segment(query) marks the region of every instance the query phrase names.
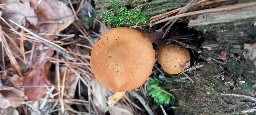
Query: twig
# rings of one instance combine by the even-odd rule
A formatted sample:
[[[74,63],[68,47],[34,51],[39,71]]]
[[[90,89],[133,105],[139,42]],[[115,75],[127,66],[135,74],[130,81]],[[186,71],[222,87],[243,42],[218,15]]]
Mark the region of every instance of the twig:
[[[43,115],[40,111],[31,105],[26,102],[22,103],[24,104],[31,108],[38,113],[40,114],[38,115]]]
[[[50,89],[47,87],[48,90],[44,99],[42,103],[39,108],[39,109],[43,109],[43,108],[46,104],[48,99],[49,99],[50,96],[51,98],[52,93],[55,88],[53,85]]]
[[[63,92],[61,92],[62,87],[61,89],[60,85],[61,87],[61,83],[60,79],[61,81],[60,76],[60,65],[57,61],[57,63],[55,63],[55,76],[57,79],[57,84],[58,88],[57,86],[59,94],[58,97],[60,103],[61,109],[61,113],[64,113],[64,107],[63,94],[62,96]]]
[[[165,13],[154,16],[153,15],[150,19],[150,24],[152,27],[152,23],[153,23],[169,16],[173,14],[178,12],[179,11],[184,7],[185,7],[184,5],[183,7],[177,8],[173,10],[166,12]],[[212,0],[214,1],[208,0],[201,0],[192,5],[195,6],[203,6],[212,4],[217,3],[225,2],[229,0]]]
[[[41,4],[42,0],[39,0],[34,6],[35,9],[37,9],[37,7]]]
[[[83,36],[79,35],[79,37],[87,39],[90,43],[92,46],[94,44],[93,41],[87,32],[83,29],[79,28],[79,26],[77,24],[73,23],[72,23],[79,31],[80,32],[84,35]]]
[[[67,51],[63,48],[55,44],[48,40],[47,40],[40,36],[34,33],[28,29],[22,26],[11,20],[9,21],[12,22],[14,24],[27,32],[32,35],[39,41],[52,48],[55,48],[53,49],[57,51],[62,54],[63,54],[63,57],[64,55],[67,59],[71,60],[74,60],[75,59],[74,56],[73,56]]]
[[[172,26],[178,19],[179,18],[174,18],[173,20],[171,19],[159,30],[162,30],[165,26],[169,25],[167,29],[165,31],[162,37],[163,39]],[[198,0],[191,0],[190,2],[177,13],[177,15],[181,14],[185,12],[190,8],[192,7],[192,5]]]
[[[92,47],[85,45],[79,44],[77,44],[75,45],[79,46],[92,50]]]
[[[81,0],[81,1],[78,8],[77,9],[76,13],[75,11],[76,15],[79,13],[83,6],[84,2],[84,0]]]
[[[189,71],[189,72],[193,70],[195,70],[204,66],[204,65],[197,64],[197,65],[191,67],[185,70],[184,73]]]
[[[4,46],[2,44],[1,47],[1,52],[2,50],[1,55],[2,60],[0,61],[2,61],[2,65],[0,65],[1,69],[5,70],[6,69],[5,64],[5,57],[4,59],[5,55],[4,52],[5,54],[4,50]],[[1,38],[0,41],[1,42],[2,42]]]
[[[23,29],[21,31],[20,44],[20,50],[22,57],[24,61],[26,60],[25,55],[24,42],[24,35],[25,33]]]
[[[153,111],[151,110],[149,106],[148,106],[143,98],[138,94],[134,91],[129,91],[129,92],[132,96],[137,98],[144,107],[148,113],[150,115],[154,115]]]
[[[177,15],[167,18],[164,19],[156,22],[154,23],[151,24],[153,25],[157,24],[168,21],[169,20],[180,18],[188,16],[203,14],[208,13],[220,12],[225,11],[234,10],[247,7],[251,7],[256,6],[256,2],[250,2],[246,3],[243,3],[237,4],[230,6],[223,7],[217,8],[208,9],[195,11],[194,12],[190,12]]]
[[[246,110],[241,111],[242,115],[243,114],[253,113],[256,112],[256,107],[251,108]]]
[[[226,62],[222,62],[214,58],[210,58],[212,57],[208,58],[205,60],[210,61],[212,60],[220,64],[224,64],[222,65],[228,64]]]
[[[238,94],[221,94],[221,96],[230,96],[243,98],[248,99],[254,102],[256,102],[256,98],[251,96],[244,95]]]
[[[193,83],[194,83],[193,79],[189,77],[186,73],[182,72],[183,75],[185,75],[185,78],[192,82]],[[180,79],[182,79],[181,77]]]
[[[141,108],[133,102],[125,95],[124,97],[130,104],[131,102],[131,105],[140,110],[142,110],[142,108]],[[128,103],[127,102],[127,104],[128,104]]]
[[[76,12],[72,4],[71,0],[68,0],[69,3],[73,13],[74,13],[74,15],[77,21],[78,18],[76,14]]]
[[[46,112],[49,113],[53,112],[54,108],[57,106],[58,102],[57,100],[49,111]]]
[[[167,114],[162,105],[160,105],[161,108],[164,114],[164,115],[168,115]]]

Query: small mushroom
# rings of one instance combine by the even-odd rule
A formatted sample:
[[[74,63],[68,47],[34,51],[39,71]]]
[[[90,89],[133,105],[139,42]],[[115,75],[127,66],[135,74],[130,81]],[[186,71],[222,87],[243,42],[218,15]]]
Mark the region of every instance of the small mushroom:
[[[190,61],[190,55],[189,51],[185,48],[177,45],[171,44],[167,44],[169,45],[165,45],[160,48],[157,54],[157,59],[159,64],[160,64],[164,71],[170,74],[177,74],[183,71],[188,65]]]
[[[152,44],[148,37],[141,32],[137,30],[126,27],[120,27],[116,28],[112,28],[99,37],[101,38],[94,44],[91,53],[91,57],[90,64],[93,72],[97,80],[102,84],[113,91],[119,92],[113,95],[112,100],[117,101],[122,98],[125,93],[124,92],[137,88],[144,84],[150,75],[152,71],[153,65],[154,67],[155,53]]]

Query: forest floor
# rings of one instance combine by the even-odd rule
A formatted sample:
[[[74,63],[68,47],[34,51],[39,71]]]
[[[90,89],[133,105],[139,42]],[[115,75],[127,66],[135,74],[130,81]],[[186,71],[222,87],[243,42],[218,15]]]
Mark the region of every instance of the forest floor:
[[[230,28],[225,23],[219,24],[222,28],[222,32],[226,32],[239,31],[236,37],[241,39],[231,39],[223,34],[221,40],[215,31],[205,27],[201,28],[190,26],[191,20],[194,20],[202,14],[206,14],[236,10],[254,7],[256,3],[252,0],[183,0],[179,2],[171,2],[167,0],[126,0],[117,2],[113,0],[44,0],[40,1],[36,0],[4,0],[0,2],[0,44],[0,115],[22,115],[57,114],[83,114],[87,115],[92,114],[100,115],[104,114],[117,115],[143,115],[154,114],[159,115],[163,114],[168,115],[207,115],[256,114],[256,66],[256,44],[254,44],[256,37],[256,17],[248,19],[250,25],[239,25],[239,28]],[[100,35],[112,28],[123,26],[134,28],[146,34],[154,40],[153,46],[156,53],[161,46],[168,44],[175,44],[186,48],[190,53],[190,64],[183,72],[173,75],[167,73],[162,69],[160,64],[156,61],[151,75],[144,85],[137,89],[127,92],[124,98],[114,105],[108,104],[108,97],[114,93],[96,80],[90,65],[90,55],[94,43],[99,39]],[[153,85],[157,86],[159,93],[152,93],[150,89]],[[227,24],[235,25],[232,21]],[[225,26],[230,29],[225,31]]]

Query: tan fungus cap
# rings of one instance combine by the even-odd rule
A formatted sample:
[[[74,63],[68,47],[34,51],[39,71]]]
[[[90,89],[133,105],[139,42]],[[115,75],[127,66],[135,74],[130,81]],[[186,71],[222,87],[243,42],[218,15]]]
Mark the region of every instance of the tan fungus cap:
[[[190,55],[189,51],[185,48],[177,45],[172,44],[168,44],[160,48],[157,54],[157,59],[159,64],[160,64],[164,71],[170,74],[177,74],[181,72],[185,69],[187,65],[186,65],[190,60]]]
[[[152,44],[148,38],[148,37],[138,30],[125,27],[120,27],[118,28],[114,28],[109,30],[102,35],[101,35],[99,40],[94,44],[91,54],[91,58],[90,63],[91,67],[96,78],[99,82],[110,89],[114,91],[128,91],[139,87],[144,84],[147,79],[150,75],[152,71],[154,64],[155,55],[154,50]]]

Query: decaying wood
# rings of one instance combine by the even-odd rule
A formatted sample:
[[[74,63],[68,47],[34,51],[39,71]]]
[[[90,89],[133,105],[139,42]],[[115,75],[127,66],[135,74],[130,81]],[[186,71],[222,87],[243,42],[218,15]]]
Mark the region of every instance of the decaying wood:
[[[153,25],[155,22],[160,21],[160,20],[172,15],[178,12],[184,7],[185,7],[184,5],[183,7],[177,8],[173,10],[157,15],[151,17],[150,20],[150,25]],[[195,7],[201,7],[209,5],[212,5],[218,3],[227,3],[227,4],[232,1],[228,0],[211,0],[213,1],[209,0],[198,0],[197,2],[192,5]]]
[[[196,30],[207,32],[215,37],[216,40],[221,43],[227,43],[225,42],[232,43],[241,43],[250,42],[254,41],[255,37],[256,25],[256,2],[252,2],[250,3],[243,3],[245,4],[249,4],[249,6],[248,7],[244,7],[222,11],[223,12],[217,12],[207,13],[199,15],[196,19],[191,19],[189,22],[189,26],[198,29]],[[238,5],[230,6],[232,8],[240,5],[236,4]],[[222,9],[228,9],[227,7],[223,7]]]
[[[254,4],[255,6],[249,7],[244,8],[235,10],[228,11],[217,13],[210,13],[199,15],[197,19],[193,20],[190,20],[189,25],[189,26],[194,27],[199,26],[203,26],[213,24],[225,23],[234,22],[242,20],[244,20],[252,18],[256,18],[256,3],[255,1]]]

